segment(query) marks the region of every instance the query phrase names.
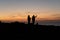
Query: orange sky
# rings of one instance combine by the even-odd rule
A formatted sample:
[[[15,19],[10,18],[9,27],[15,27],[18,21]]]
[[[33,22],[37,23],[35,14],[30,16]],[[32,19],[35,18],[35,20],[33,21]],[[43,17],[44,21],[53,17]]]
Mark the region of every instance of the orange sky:
[[[6,16],[0,17],[0,21],[1,20],[5,21],[3,20],[8,21],[18,21],[23,22],[27,21],[27,17],[30,13],[31,18],[34,12],[28,12],[26,13],[25,11],[25,14],[17,14],[13,16],[8,15]],[[59,14],[54,15],[48,14],[46,14],[42,12],[41,13],[40,15],[37,11],[34,15],[38,15],[37,16],[36,20],[41,20],[39,21],[46,20],[60,20],[60,17],[59,19],[60,16],[59,16],[55,16]],[[24,12],[23,11],[23,13],[24,13]],[[50,13],[51,13],[51,12],[50,11]],[[28,13],[28,14],[27,15],[27,13]]]
[[[32,18],[32,15],[37,15],[36,21],[37,20],[41,20],[39,21],[46,20],[60,20],[60,0],[0,0],[0,20],[4,21],[2,20],[9,21],[7,20],[12,21],[26,21],[27,20],[27,16],[30,15]]]

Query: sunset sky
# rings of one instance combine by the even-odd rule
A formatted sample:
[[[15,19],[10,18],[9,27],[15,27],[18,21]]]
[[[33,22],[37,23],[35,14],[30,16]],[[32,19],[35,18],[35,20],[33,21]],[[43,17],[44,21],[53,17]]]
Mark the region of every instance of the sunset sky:
[[[12,21],[16,20],[21,21],[26,21],[27,16],[30,15],[32,16],[33,14],[36,15],[37,15],[37,20],[60,20],[60,0],[0,0],[0,20],[6,20],[4,21],[11,20],[9,21],[13,20]]]

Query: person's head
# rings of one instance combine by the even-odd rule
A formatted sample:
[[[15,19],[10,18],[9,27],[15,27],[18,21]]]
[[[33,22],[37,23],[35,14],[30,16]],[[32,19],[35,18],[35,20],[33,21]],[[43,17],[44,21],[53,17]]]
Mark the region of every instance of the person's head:
[[[29,14],[28,16],[30,16]]]
[[[34,15],[33,14],[33,16],[34,16]]]

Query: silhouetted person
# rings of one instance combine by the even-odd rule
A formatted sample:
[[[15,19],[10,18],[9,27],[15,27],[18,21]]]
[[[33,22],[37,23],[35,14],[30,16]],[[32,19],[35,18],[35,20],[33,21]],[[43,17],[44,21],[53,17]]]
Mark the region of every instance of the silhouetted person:
[[[28,16],[28,24],[30,24],[31,19],[29,14]]]
[[[33,15],[32,18],[32,23],[34,26],[35,20],[35,18],[38,16]]]

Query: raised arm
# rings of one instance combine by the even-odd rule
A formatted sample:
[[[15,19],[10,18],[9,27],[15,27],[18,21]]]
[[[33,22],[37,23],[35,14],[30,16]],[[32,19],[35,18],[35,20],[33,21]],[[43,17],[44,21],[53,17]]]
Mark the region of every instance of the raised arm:
[[[34,16],[37,17],[37,16],[38,15]]]

